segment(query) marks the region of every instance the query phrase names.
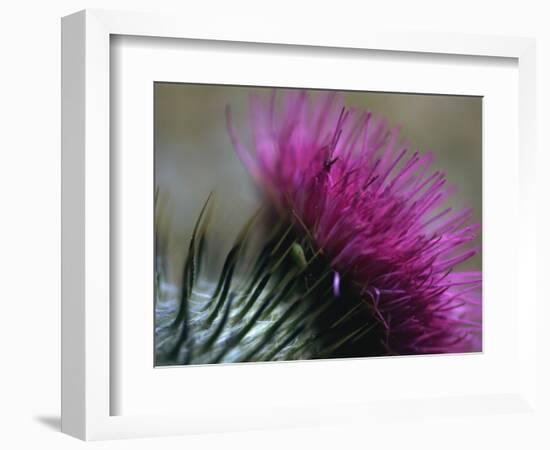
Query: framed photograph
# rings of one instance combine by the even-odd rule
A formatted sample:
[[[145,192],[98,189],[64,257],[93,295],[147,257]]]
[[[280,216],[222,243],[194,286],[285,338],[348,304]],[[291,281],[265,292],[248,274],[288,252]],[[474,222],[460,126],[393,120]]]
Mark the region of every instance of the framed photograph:
[[[62,295],[62,430],[86,440],[387,420],[414,414],[461,415],[535,412],[536,342],[536,294],[530,266],[536,248],[532,184],[534,153],[534,41],[521,38],[369,31],[363,34],[330,36],[314,28],[305,32],[222,26],[213,31],[188,18],[93,10],[69,15],[62,20],[62,173]]]

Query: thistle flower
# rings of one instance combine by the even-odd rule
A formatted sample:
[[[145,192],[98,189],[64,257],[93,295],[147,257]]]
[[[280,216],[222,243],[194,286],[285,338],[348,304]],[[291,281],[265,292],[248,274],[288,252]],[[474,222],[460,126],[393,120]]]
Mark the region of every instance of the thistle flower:
[[[233,144],[242,162],[278,213],[294,223],[297,232],[307,235],[333,271],[334,301],[338,301],[342,289],[352,293],[369,312],[382,331],[378,339],[384,354],[415,354],[481,351],[481,272],[458,272],[455,267],[475,255],[479,250],[472,245],[480,225],[470,224],[471,210],[456,211],[445,205],[454,190],[447,186],[444,172],[432,170],[433,155],[410,151],[400,145],[399,129],[389,129],[386,123],[369,112],[344,108],[338,95],[330,93],[313,98],[305,91],[293,91],[284,95],[282,109],[276,109],[276,92],[267,100],[255,96],[251,97],[250,123],[253,152],[244,147],[227,111],[228,127]]]

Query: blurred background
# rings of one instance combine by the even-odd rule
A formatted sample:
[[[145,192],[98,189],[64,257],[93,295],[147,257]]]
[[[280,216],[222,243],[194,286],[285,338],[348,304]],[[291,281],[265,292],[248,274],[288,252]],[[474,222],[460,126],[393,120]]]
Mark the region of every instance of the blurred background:
[[[179,273],[193,227],[201,208],[210,192],[215,193],[215,205],[210,231],[214,245],[209,251],[211,262],[219,264],[242,226],[258,208],[260,199],[256,189],[233,149],[226,129],[225,107],[230,104],[236,129],[244,135],[248,130],[248,99],[251,92],[267,93],[272,88],[260,88],[169,83],[154,83],[155,123],[155,180],[161,194],[161,205],[165,222],[162,227],[170,234],[170,264],[175,274]],[[345,92],[345,105],[369,110],[388,120],[390,126],[401,125],[401,138],[410,143],[409,150],[430,151],[435,155],[434,169],[446,172],[449,183],[458,189],[450,202],[451,206],[473,208],[474,221],[481,224],[482,216],[482,97],[366,92]],[[465,269],[481,270],[482,255],[480,254],[460,266]],[[477,242],[481,246],[481,235]]]

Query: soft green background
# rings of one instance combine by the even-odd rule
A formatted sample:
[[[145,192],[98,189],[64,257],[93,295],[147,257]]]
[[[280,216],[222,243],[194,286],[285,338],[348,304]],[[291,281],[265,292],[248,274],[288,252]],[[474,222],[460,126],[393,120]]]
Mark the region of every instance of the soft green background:
[[[226,130],[224,110],[226,105],[231,105],[236,128],[243,133],[247,131],[248,98],[251,91],[267,91],[261,88],[155,83],[155,181],[164,195],[165,211],[171,222],[171,259],[177,274],[196,217],[209,193],[214,190],[216,205],[211,230],[216,245],[211,260],[221,259],[238,230],[258,207],[258,196],[250,179],[234,152]],[[450,184],[459,188],[451,202],[458,207],[473,207],[475,221],[481,224],[482,214],[482,98],[476,97],[361,92],[349,92],[345,94],[345,105],[367,109],[387,119],[391,125],[401,125],[401,136],[409,142],[411,150],[432,151],[435,155],[434,171],[441,169],[446,172]],[[481,254],[463,264],[464,268],[481,270]]]

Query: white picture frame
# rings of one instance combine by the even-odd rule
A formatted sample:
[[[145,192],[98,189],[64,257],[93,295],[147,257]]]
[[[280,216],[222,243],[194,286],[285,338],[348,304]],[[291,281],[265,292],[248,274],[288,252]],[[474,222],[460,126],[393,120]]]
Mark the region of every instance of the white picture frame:
[[[331,36],[313,28],[306,33],[290,30],[266,29],[252,23],[247,27],[235,29],[229,24],[217,23],[215,27],[195,22],[190,17],[175,17],[167,15],[88,10],[62,18],[62,174],[62,430],[66,433],[87,440],[156,436],[202,432],[243,430],[274,427],[319,424],[374,418],[380,415],[388,419],[431,409],[439,415],[461,415],[497,413],[504,411],[536,413],[538,409],[536,383],[536,318],[528,312],[536,309],[535,284],[532,280],[536,248],[534,191],[535,107],[535,45],[533,39],[445,34],[394,33],[380,30]],[[439,55],[507,58],[517,62],[518,89],[517,104],[518,156],[518,177],[511,190],[517,212],[516,235],[512,236],[516,250],[517,266],[513,265],[511,286],[522,286],[522,296],[515,319],[518,368],[508,385],[493,392],[479,392],[462,396],[421,393],[421,398],[401,396],[386,400],[379,399],[370,403],[362,399],[326,405],[307,402],[301,405],[280,403],[262,410],[251,410],[251,402],[240,406],[221,402],[215,412],[191,410],[167,413],[112,414],[114,389],[120,389],[112,374],[113,357],[112,338],[117,332],[110,305],[112,286],[110,266],[112,248],[111,233],[111,184],[117,175],[110,170],[110,148],[112,144],[110,109],[113,101],[111,87],[111,39],[112,35],[152,37],[265,45],[267,54],[269,45],[300,46],[303,50],[324,48],[336,53],[351,49],[407,53],[411,59]],[[297,363],[293,368],[293,376],[315,371],[313,364]],[[255,369],[246,364],[232,371],[261,370],[262,376],[274,371],[273,366]],[[333,370],[346,370],[346,361],[332,363]],[[510,289],[509,296],[518,296],[514,289]],[[402,407],[395,413],[396,402]]]

